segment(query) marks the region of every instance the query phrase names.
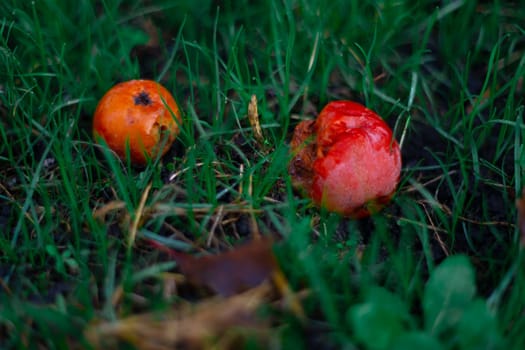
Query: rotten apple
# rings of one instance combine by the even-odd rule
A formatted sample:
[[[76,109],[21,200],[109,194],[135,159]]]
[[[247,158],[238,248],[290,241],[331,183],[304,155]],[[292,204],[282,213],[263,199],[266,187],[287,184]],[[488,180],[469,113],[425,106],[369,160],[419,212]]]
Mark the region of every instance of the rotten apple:
[[[178,106],[170,92],[159,83],[149,80],[132,80],[120,83],[111,88],[102,98],[99,102],[94,115],[93,124],[93,133],[97,141],[103,140],[120,158],[125,159],[128,149],[131,161],[138,166],[146,164],[147,160],[165,154],[173,143],[180,130],[181,116]]]
[[[302,121],[296,127],[290,144],[293,157],[289,167],[293,185],[305,195],[311,198],[315,204],[342,215],[354,218],[361,218],[376,212],[389,202],[399,182],[401,167],[401,157],[399,145],[393,137],[392,131],[382,118],[371,110],[358,103],[344,101],[334,101],[326,105],[315,120]]]

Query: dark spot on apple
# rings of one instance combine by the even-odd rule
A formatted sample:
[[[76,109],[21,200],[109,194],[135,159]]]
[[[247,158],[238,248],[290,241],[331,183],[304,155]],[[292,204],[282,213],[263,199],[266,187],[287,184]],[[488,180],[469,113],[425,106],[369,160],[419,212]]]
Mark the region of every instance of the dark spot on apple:
[[[148,93],[144,91],[141,91],[138,95],[134,96],[134,101],[135,105],[142,105],[147,106],[153,103]]]

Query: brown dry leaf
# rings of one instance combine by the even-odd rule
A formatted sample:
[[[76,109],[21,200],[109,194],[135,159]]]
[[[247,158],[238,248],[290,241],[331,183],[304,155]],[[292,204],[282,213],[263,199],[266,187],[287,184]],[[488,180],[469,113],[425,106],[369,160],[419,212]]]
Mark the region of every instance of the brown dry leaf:
[[[521,236],[520,245],[522,249],[525,248],[525,187],[522,191],[522,194],[520,198],[516,200],[517,214],[517,221]]]
[[[246,244],[229,251],[215,255],[196,257],[186,253],[176,251],[162,245],[155,241],[149,240],[150,244],[157,249],[167,253],[172,259],[176,261],[180,270],[192,284],[207,287],[222,296],[230,296],[254,287],[271,278],[280,269],[272,250],[272,240],[267,238],[253,240]]]
[[[269,283],[265,283],[244,293],[227,298],[216,297],[208,299],[196,305],[186,305],[176,310],[172,309],[161,313],[149,313],[133,316],[113,322],[107,322],[89,325],[83,334],[88,342],[96,349],[108,349],[117,348],[125,342],[139,349],[146,350],[159,350],[179,348],[190,349],[204,349],[214,345],[214,348],[225,349],[237,348],[244,335],[248,334],[261,336],[268,327],[267,322],[257,317],[256,310],[271,298],[272,288]]]

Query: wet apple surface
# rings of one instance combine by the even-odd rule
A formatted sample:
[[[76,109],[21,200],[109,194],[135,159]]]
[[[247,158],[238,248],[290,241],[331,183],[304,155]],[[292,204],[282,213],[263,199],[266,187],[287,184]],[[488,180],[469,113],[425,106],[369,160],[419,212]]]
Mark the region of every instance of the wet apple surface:
[[[303,121],[297,125],[290,145],[293,156],[289,169],[294,186],[320,206],[342,215],[357,218],[366,216],[378,210],[389,202],[398,185],[401,169],[401,155],[399,145],[393,137],[392,130],[376,113],[357,103],[349,101],[335,101],[328,104],[320,113],[315,121]]]

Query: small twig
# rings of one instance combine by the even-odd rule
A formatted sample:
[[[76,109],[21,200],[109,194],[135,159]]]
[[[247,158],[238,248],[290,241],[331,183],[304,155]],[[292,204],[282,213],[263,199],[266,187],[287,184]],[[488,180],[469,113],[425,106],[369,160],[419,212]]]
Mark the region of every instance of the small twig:
[[[447,230],[430,225],[423,223],[419,221],[409,219],[404,217],[387,214],[385,214],[386,217],[391,218],[397,221],[410,224],[417,226],[426,228],[435,231],[445,233],[449,232]]]
[[[485,226],[498,226],[513,227],[514,225],[515,224],[503,221],[481,221],[474,219],[469,218],[464,216],[458,215],[457,218],[458,219],[462,221],[478,225]],[[452,211],[449,207],[444,204],[440,203],[437,204],[439,204],[439,208],[446,214],[450,216],[454,215],[453,214]],[[427,202],[425,201],[418,201],[422,203]]]
[[[421,187],[425,187],[435,182],[442,180],[445,176],[449,176],[454,174],[458,172],[456,170],[452,170],[444,174],[435,177],[424,183],[419,184]],[[416,186],[408,186],[404,188],[403,188],[402,192],[404,193],[408,193],[416,191],[419,191],[419,188]]]
[[[434,231],[434,236],[438,243],[441,248],[447,257],[450,255],[450,254],[445,244],[441,238],[436,226],[433,221],[431,216],[425,204],[422,204],[423,209],[425,212],[430,223],[433,233]]]
[[[217,212],[215,215],[215,220],[214,220],[207,239],[206,246],[210,246],[213,239],[215,235],[215,231],[218,226],[219,222],[222,220],[223,216],[223,205],[220,205]]]
[[[201,248],[196,245],[194,240],[190,239],[184,235],[184,233],[179,230],[172,225],[166,222],[163,222],[163,226],[173,233],[168,237],[166,238],[170,238],[175,237],[176,239],[185,243],[192,247],[192,249],[197,250],[201,252],[205,252],[205,249]]]

